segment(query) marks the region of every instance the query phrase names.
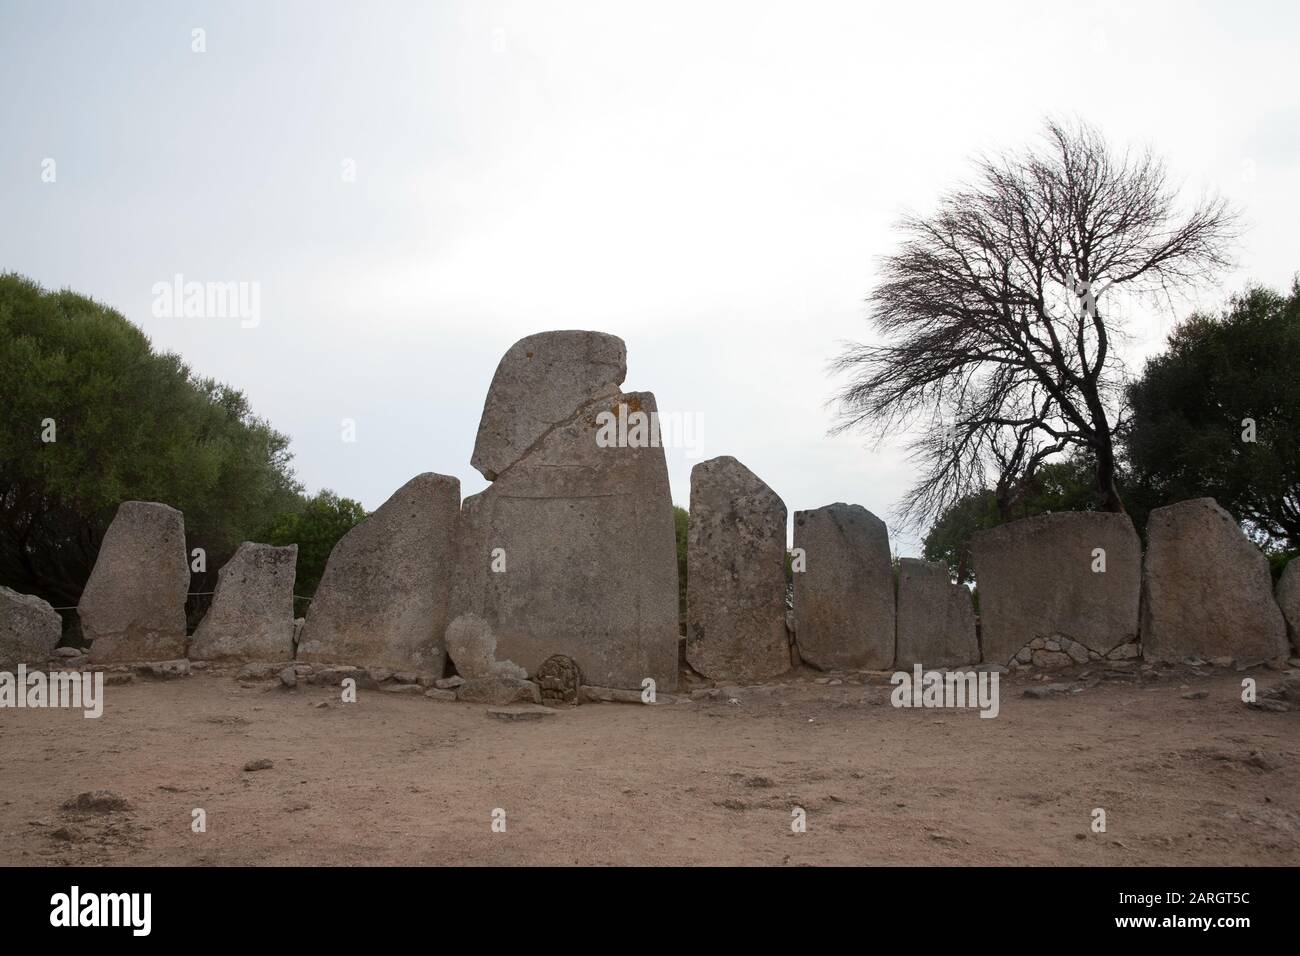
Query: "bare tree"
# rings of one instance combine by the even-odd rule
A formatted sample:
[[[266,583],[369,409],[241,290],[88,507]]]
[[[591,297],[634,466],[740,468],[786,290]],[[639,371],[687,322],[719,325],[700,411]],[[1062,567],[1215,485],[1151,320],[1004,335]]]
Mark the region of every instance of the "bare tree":
[[[1099,305],[1099,297],[1162,298],[1171,304],[1173,295],[1226,265],[1226,249],[1235,235],[1235,214],[1222,199],[1204,199],[1183,215],[1162,163],[1148,152],[1116,156],[1093,127],[1047,122],[1045,147],[978,160],[975,185],[948,193],[932,216],[904,218],[902,248],[883,260],[881,280],[869,297],[870,319],[884,344],[849,344],[832,366],[851,377],[837,397],[840,419],[835,431],[866,427],[881,437],[921,429],[908,448],[922,475],[899,508],[902,518],[918,524],[964,495],[992,485],[1005,515],[1040,463],[1073,447],[1084,448],[1096,462],[1096,491],[1103,510],[1124,511],[1115,481],[1114,433],[1123,420],[1124,371],[1115,347],[1122,325]]]

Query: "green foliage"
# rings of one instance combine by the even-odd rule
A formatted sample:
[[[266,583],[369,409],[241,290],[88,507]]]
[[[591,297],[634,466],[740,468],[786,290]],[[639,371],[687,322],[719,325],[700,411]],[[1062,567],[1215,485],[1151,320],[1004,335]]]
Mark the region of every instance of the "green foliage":
[[[295,544],[299,547],[294,594],[299,600],[312,598],[323,574],[329,555],[340,538],[367,516],[360,502],[340,497],[330,490],[324,490],[303,502],[300,509],[285,513],[260,531],[258,540],[281,546]],[[298,615],[305,613],[307,601],[296,600],[295,610]]]
[[[292,474],[288,438],[254,416],[243,393],[192,373],[176,354],[155,352],[142,332],[115,311],[70,291],[50,292],[15,274],[0,275],[0,466],[0,583],[44,597],[57,605],[75,604],[118,503],[127,500],[161,501],[184,511],[189,547],[204,547],[214,571],[268,516],[295,508],[300,489]],[[44,420],[53,419],[56,441],[42,442]]]
[[[1234,299],[1222,316],[1194,315],[1170,335],[1166,352],[1148,361],[1143,376],[1128,389],[1134,417],[1126,436],[1126,449],[1137,490],[1147,507],[1209,495],[1257,535],[1295,550],[1300,548],[1300,393],[1295,376],[1300,365],[1300,279],[1286,297],[1257,287]],[[1244,419],[1255,421],[1255,442],[1243,441]]]

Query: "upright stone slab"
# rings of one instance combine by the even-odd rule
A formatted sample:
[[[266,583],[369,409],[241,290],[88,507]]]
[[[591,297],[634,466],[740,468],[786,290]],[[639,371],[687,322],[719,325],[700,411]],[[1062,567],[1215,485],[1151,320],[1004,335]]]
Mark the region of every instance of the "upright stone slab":
[[[1243,533],[1234,519],[1211,498],[1199,498],[1152,510],[1147,523],[1148,550],[1145,556],[1142,597],[1142,637],[1144,654],[1148,659],[1180,662],[1188,655],[1208,659],[1230,656],[1239,661],[1280,658],[1286,656],[1286,625],[1273,593],[1267,558]]]
[[[786,506],[773,490],[734,457],[724,456],[699,463],[692,468],[688,549],[688,619],[686,656],[693,669],[717,681],[753,682],[773,677],[791,668],[785,609]]]
[[[805,569],[794,573],[794,618],[799,654],[803,661],[821,669],[847,668],[884,669],[892,666],[895,655],[895,609],[893,576],[887,529],[883,521],[859,505],[838,503],[794,514],[794,548],[804,550]]]
[[[62,619],[45,600],[33,595],[26,595],[0,585],[0,669],[10,670],[19,663],[43,665],[57,646],[62,632]]]
[[[1141,588],[1141,544],[1128,515],[1077,512],[1042,515],[1005,524],[974,536],[971,551],[978,587],[983,658],[985,662],[1006,665],[1035,640],[1050,642],[1065,638],[1086,648],[1094,659],[1136,638]]]
[[[293,590],[296,570],[297,544],[284,547],[244,542],[221,570],[211,606],[193,635],[188,656],[193,660],[285,661],[294,658]]]
[[[1300,560],[1292,559],[1286,566],[1276,587],[1275,598],[1284,616],[1292,648],[1296,654],[1300,656]]]
[[[186,622],[185,607],[190,577],[182,512],[163,504],[130,500],[121,504],[103,539],[94,568],[81,595],[78,610],[83,636],[90,641],[89,658],[92,663],[174,660],[186,656]]]
[[[904,669],[919,663],[924,667],[951,667],[978,663],[980,658],[971,592],[966,586],[952,583],[949,568],[943,563],[903,557],[899,564],[897,622],[897,668]]]
[[[459,481],[455,478],[426,472],[408,481],[374,512],[344,535],[333,549],[300,635],[297,657],[304,662],[350,664],[441,676],[445,658],[443,637],[448,620],[449,588],[454,565],[454,542],[459,500]]]
[[[678,598],[674,522],[663,447],[639,443],[644,434],[627,429],[627,441],[608,443],[610,421],[647,422],[657,411],[652,393],[617,393],[576,407],[533,440],[524,455],[499,471],[492,486],[463,502],[454,615],[473,614],[485,620],[496,640],[496,659],[513,661],[534,675],[544,660],[559,653],[573,659],[589,682],[611,687],[640,688],[644,679],[653,678],[659,690],[675,690],[678,676]],[[485,407],[484,419],[508,413],[511,401],[523,403],[513,410],[527,421],[543,422],[556,413],[553,406],[540,415],[510,387],[508,399],[494,395],[503,376],[500,369]],[[527,339],[541,356],[573,339],[574,333],[548,333]],[[567,390],[539,383],[541,391],[574,395],[589,390],[590,383]],[[574,363],[557,360],[551,368],[564,370]]]
[[[617,336],[591,331],[550,331],[529,336],[514,344],[500,361],[487,395],[471,462],[490,482],[521,458],[550,429],[570,418],[577,409],[599,399],[618,395],[626,374],[626,347]]]

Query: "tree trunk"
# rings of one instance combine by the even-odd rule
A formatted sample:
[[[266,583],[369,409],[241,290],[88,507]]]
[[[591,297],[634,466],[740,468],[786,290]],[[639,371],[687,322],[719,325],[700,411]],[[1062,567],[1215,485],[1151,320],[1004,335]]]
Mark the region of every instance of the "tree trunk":
[[[1100,506],[1103,511],[1115,513],[1127,513],[1115,483],[1116,466],[1113,448],[1109,435],[1107,435],[1097,450],[1097,485],[1096,489]]]

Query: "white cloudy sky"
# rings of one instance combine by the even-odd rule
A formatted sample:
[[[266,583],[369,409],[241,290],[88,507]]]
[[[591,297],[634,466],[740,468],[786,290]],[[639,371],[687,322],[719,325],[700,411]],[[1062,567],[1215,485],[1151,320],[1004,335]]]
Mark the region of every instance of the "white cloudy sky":
[[[486,485],[468,464],[484,392],[499,356],[521,335],[552,328],[591,328],[622,335],[629,349],[628,387],[655,391],[661,409],[700,419],[703,456],[735,454],[781,494],[792,512],[843,499],[888,517],[909,478],[897,448],[868,449],[860,436],[829,437],[827,364],[841,340],[867,336],[862,300],[900,212],[923,209],[964,176],[974,152],[1028,142],[1046,113],[1090,119],[1116,143],[1154,146],[1189,191],[1219,190],[1243,207],[1249,228],[1237,252],[1241,267],[1204,295],[1210,306],[1250,279],[1281,287],[1300,266],[1300,85],[1295,82],[1300,13],[1297,3],[763,3],[753,2],[133,3],[0,1],[0,268],[95,296],[140,324],[158,347],[180,352],[195,369],[244,389],[257,411],[292,436],[300,478],[376,506],[411,475],[428,469],[460,476],[466,495]],[[152,285],[175,276],[260,283],[262,322],[247,330],[234,319],[154,319]],[[1159,346],[1168,318],[1135,316],[1134,357]],[[687,503],[691,461],[678,450],[668,453],[675,500]],[[340,441],[340,419],[357,420],[357,443]],[[191,52],[192,29],[206,30],[206,53]],[[57,182],[41,182],[43,159],[56,159]],[[916,554],[916,539],[897,534],[897,551]],[[344,160],[355,161],[355,183],[340,176]]]

